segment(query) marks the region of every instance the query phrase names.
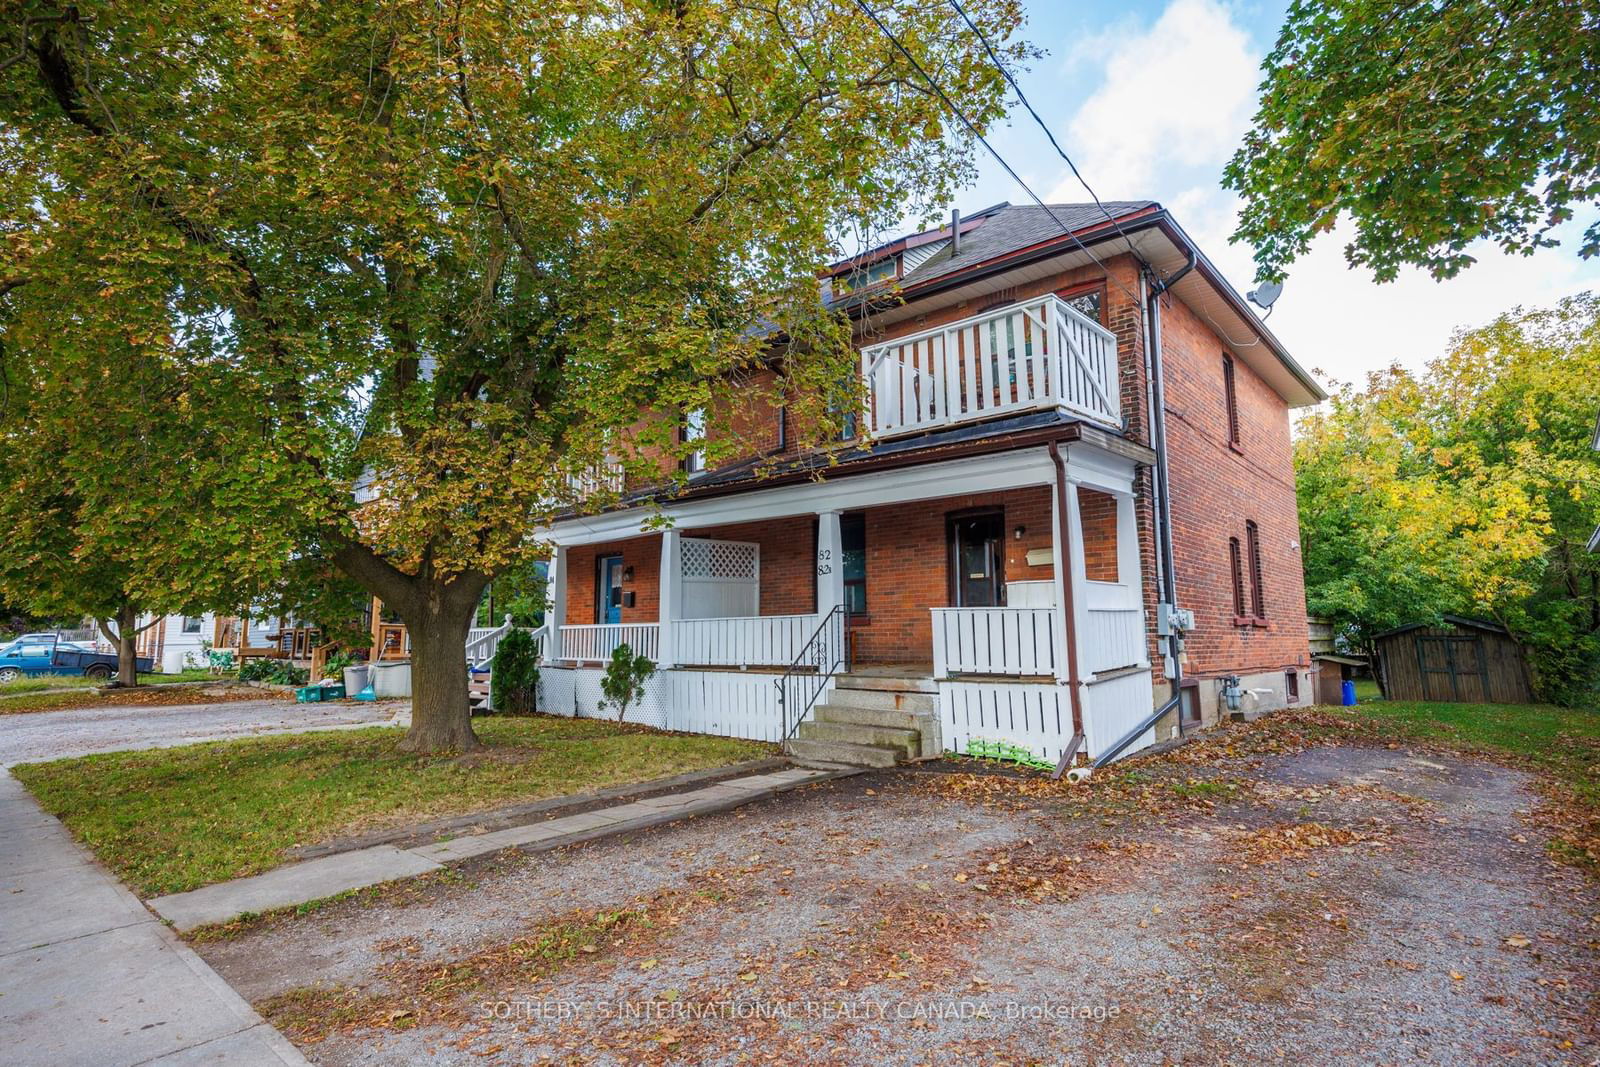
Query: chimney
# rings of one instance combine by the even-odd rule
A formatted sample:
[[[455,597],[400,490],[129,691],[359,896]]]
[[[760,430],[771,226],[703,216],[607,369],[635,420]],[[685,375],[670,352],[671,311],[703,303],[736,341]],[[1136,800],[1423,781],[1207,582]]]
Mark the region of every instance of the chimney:
[[[951,249],[952,255],[959,254],[961,245],[961,234],[960,230],[961,216],[958,208],[952,208],[951,219],[952,238]]]

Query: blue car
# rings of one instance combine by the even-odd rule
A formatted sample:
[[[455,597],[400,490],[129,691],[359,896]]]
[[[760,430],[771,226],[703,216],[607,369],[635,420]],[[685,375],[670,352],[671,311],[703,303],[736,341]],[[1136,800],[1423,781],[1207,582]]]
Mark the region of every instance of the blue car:
[[[118,657],[113,654],[99,653],[76,644],[60,641],[53,635],[27,634],[0,650],[0,684],[9,683],[25,676],[54,675],[82,675],[92,678],[107,680],[115,676],[118,668]],[[136,658],[137,671],[149,672],[154,662],[150,657]]]

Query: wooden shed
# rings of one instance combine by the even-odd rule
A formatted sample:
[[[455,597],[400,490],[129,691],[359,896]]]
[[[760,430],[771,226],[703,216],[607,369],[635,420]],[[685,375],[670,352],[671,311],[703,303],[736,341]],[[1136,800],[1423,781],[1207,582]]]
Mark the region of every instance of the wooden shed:
[[[1342,703],[1342,685],[1344,681],[1354,679],[1358,672],[1364,672],[1368,662],[1362,658],[1346,656],[1330,652],[1314,652],[1312,657],[1315,698],[1316,703],[1326,705],[1338,705]]]
[[[1531,703],[1534,699],[1528,671],[1520,647],[1505,628],[1490,622],[1446,614],[1438,625],[1416,623],[1379,634],[1374,638],[1386,698],[1393,700],[1413,700],[1509,703]]]

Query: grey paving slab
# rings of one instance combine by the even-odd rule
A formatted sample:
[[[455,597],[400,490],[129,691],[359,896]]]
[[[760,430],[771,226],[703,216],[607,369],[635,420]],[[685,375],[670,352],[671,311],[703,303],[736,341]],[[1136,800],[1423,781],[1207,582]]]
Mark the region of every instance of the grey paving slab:
[[[80,849],[78,864],[13,875],[9,871],[0,876],[0,901],[4,901],[4,920],[0,922],[0,955],[119,927],[151,921],[148,911],[112,878],[88,862]],[[41,844],[41,849],[59,850],[63,841]],[[64,845],[77,849],[69,838]]]
[[[471,835],[408,850],[414,854],[440,863],[466,858],[520,845],[562,837],[565,832],[558,827],[559,819],[546,823],[531,824],[478,835]]]
[[[161,925],[153,920],[7,955],[0,962],[0,1042],[9,1064],[137,1064],[263,1025],[248,1005],[206,968],[207,978],[196,973],[190,961],[205,967]]]
[[[298,1050],[270,1025],[265,1023],[148,1061],[149,1067],[208,1067],[213,1064],[243,1067],[268,1064],[298,1065],[305,1062]]]
[[[160,897],[149,901],[150,907],[182,932],[212,923],[229,921],[243,914],[257,913],[315,900],[391,880],[408,877],[439,869],[440,864],[408,851],[385,845],[349,852],[280,867],[257,876],[220,883],[187,892]]]
[[[189,1064],[304,1065],[306,1060],[182,942],[75,843],[59,822],[43,813],[10,774],[0,771],[0,1022],[0,1058],[8,1065],[131,1067],[151,1063]]]

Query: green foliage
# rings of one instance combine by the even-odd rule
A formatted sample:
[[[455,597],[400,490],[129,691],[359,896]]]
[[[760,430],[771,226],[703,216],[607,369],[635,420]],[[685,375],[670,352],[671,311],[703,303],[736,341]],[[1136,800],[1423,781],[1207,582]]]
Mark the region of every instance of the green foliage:
[[[304,686],[309,680],[309,673],[307,669],[294,666],[289,661],[256,657],[246,660],[239,670],[238,677],[240,681],[261,681],[279,685]]]
[[[496,649],[491,668],[491,706],[498,712],[510,714],[529,714],[536,710],[538,676],[536,643],[532,633],[522,629],[514,629],[503,637]]]
[[[360,661],[360,657],[352,650],[342,649],[328,656],[324,665],[324,674],[329,677],[340,679],[344,670]]]
[[[1600,560],[1585,547],[1600,518],[1600,456],[1590,447],[1600,403],[1600,298],[1584,294],[1547,311],[1513,311],[1481,329],[1457,335],[1451,350],[1418,377],[1396,367],[1370,377],[1365,390],[1343,388],[1327,410],[1302,420],[1294,447],[1309,611],[1333,620],[1347,639],[1364,648],[1378,631],[1451,612],[1489,617],[1507,626],[1526,647],[1541,696],[1564,705],[1593,702],[1600,669]]]
[[[1525,253],[1552,242],[1548,231],[1600,197],[1600,11],[1582,0],[1456,0],[1450,3],[1401,3],[1394,0],[1294,0],[1266,69],[1255,125],[1226,169],[1225,183],[1245,198],[1236,237],[1254,244],[1260,276],[1276,277],[1344,214],[1354,221],[1355,238],[1346,248],[1347,259],[1388,281],[1404,263],[1417,265],[1445,279],[1474,261],[1465,250],[1475,239],[1491,239],[1507,251]],[[1586,230],[1581,255],[1600,252],[1599,222]]]
[[[644,683],[655,673],[655,664],[643,654],[636,655],[628,644],[622,643],[614,649],[600,684],[605,700],[602,705],[608,704],[617,709],[617,718],[620,723],[624,719],[627,709],[642,696]]]

